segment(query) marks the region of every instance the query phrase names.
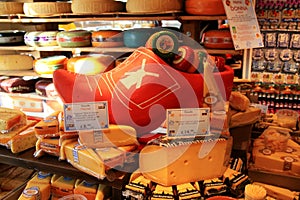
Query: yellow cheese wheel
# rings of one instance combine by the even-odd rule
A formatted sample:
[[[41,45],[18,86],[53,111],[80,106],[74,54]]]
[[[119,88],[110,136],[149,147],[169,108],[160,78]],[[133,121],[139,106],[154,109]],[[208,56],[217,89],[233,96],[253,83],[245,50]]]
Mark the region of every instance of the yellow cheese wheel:
[[[12,54],[10,55],[0,55],[0,70],[29,70],[33,68],[33,59],[31,56],[25,55],[16,55]]]
[[[111,12],[115,12],[122,11],[124,8],[125,7],[123,3],[118,1],[106,0],[73,0],[72,2],[71,9],[73,13],[80,14],[98,14]]]
[[[163,0],[165,1],[159,0],[127,0],[126,7],[127,12],[134,13],[154,13],[167,12],[182,11],[183,9],[183,1],[181,0]]]
[[[23,3],[21,2],[0,2],[0,15],[17,14],[23,14]]]
[[[65,2],[25,2],[23,6],[23,11],[25,15],[34,16],[50,16],[55,14],[70,13],[71,13],[71,3]]]

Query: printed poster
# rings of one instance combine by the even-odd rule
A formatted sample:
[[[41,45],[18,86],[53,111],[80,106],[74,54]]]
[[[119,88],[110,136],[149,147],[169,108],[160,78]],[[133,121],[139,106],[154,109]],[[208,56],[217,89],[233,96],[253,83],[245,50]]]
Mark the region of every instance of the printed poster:
[[[256,14],[252,0],[223,0],[223,3],[227,17],[228,22],[235,49],[236,50],[255,48],[259,48],[263,47],[263,40],[259,25],[258,23]]]

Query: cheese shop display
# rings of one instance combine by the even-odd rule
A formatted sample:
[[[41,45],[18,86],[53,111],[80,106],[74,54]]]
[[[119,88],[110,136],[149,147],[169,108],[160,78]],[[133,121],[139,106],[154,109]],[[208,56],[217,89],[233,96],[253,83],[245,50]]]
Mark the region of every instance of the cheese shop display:
[[[0,55],[0,70],[31,70],[33,67],[34,58],[28,55],[12,54],[3,54],[5,55]]]
[[[24,35],[24,41],[26,45],[34,47],[37,47],[42,46],[40,47],[47,46],[56,46],[58,45],[57,40],[57,35],[58,31],[33,31],[29,32],[25,32],[27,33]]]
[[[91,46],[91,32],[84,30],[72,30],[68,31],[62,31],[57,34],[57,41],[59,46],[64,47],[82,47]]]
[[[183,1],[181,0],[168,0],[164,1],[156,0],[127,0],[126,5],[126,11],[130,13],[154,13],[173,12],[178,12],[183,11]]]
[[[23,14],[23,2],[0,2],[0,15],[6,15],[19,14]]]
[[[69,13],[73,12],[71,10],[71,3],[67,2],[25,2],[23,5],[23,11],[25,15],[32,16],[41,16],[41,17],[45,16],[49,16],[57,14]]]
[[[73,13],[76,14],[97,14],[114,12],[118,12],[123,11],[125,7],[123,3],[119,1],[103,0],[73,0],[72,3],[71,8]]]
[[[24,44],[24,36],[26,33],[25,31],[19,30],[0,30],[0,46],[15,45],[20,45]]]
[[[91,38],[92,46],[97,47],[120,47],[124,46],[123,36],[123,32],[122,31],[114,30],[100,30],[96,31],[93,31],[92,34]]]

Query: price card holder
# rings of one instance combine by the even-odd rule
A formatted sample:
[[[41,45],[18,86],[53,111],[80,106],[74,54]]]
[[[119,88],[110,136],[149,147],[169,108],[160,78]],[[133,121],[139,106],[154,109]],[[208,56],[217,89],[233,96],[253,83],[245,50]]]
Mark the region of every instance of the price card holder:
[[[210,108],[190,108],[186,109],[168,109],[167,112],[167,133],[168,137],[193,137],[197,136],[206,135],[210,133]]]
[[[101,101],[103,102],[92,102],[72,103],[64,104],[63,109],[64,107],[64,124],[65,130],[66,132],[71,131],[94,130],[99,130],[106,129],[109,127],[108,112],[108,105],[106,101]]]

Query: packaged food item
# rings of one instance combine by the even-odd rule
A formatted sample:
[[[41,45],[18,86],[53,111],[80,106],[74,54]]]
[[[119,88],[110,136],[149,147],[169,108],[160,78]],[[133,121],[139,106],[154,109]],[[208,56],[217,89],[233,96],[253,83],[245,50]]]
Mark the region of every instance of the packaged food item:
[[[299,119],[299,115],[296,111],[289,109],[281,109],[276,112],[277,120],[278,124],[282,127],[288,128],[295,129],[298,121]]]

